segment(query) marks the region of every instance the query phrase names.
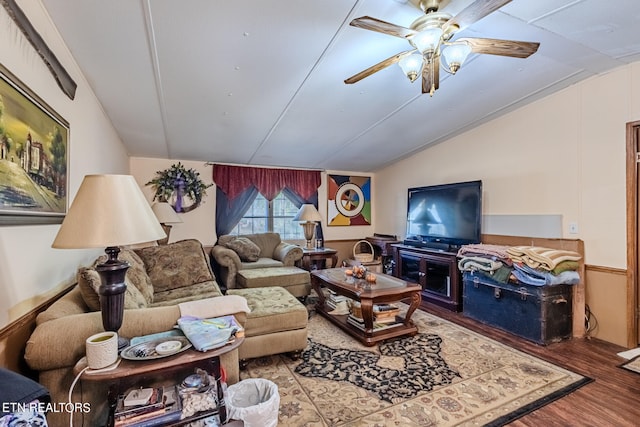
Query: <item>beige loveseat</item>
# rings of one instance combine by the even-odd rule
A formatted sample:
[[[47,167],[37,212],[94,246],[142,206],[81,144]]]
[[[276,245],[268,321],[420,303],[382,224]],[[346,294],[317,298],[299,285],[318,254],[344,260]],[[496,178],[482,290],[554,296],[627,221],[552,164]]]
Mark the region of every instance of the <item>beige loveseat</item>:
[[[121,251],[119,258],[132,264],[126,275],[127,289],[123,324],[119,331],[121,335],[128,338],[171,330],[181,315],[180,303],[195,300],[209,299],[211,305],[217,305],[221,313],[226,311],[226,306],[231,298],[234,304],[230,314],[234,314],[244,326],[247,314],[242,310],[236,311],[237,298],[223,296],[214,278],[201,243],[196,240],[184,240],[169,245],[149,247],[133,251],[126,249]],[[39,371],[39,382],[49,390],[52,402],[61,403],[67,402],[68,393],[75,376],[73,370],[76,363],[85,355],[85,338],[103,330],[98,298],[94,290],[99,284],[99,276],[93,268],[80,268],[78,272],[78,285],[37,317],[35,330],[27,342],[24,358],[32,369]],[[91,403],[91,411],[84,414],[76,411],[73,425],[98,425],[95,417],[105,413],[106,389],[93,384],[80,381],[73,390],[73,401]],[[238,350],[222,355],[221,360],[230,384],[237,382],[239,375]],[[65,412],[52,412],[48,414],[49,425],[60,426],[69,424],[69,414]]]
[[[305,275],[306,279],[299,280],[304,271],[296,268],[295,263],[303,258],[303,250],[299,246],[282,241],[278,233],[269,232],[237,236],[229,235],[220,236],[216,244],[211,250],[211,260],[225,289],[252,287],[245,285],[247,281],[256,280],[260,282],[260,286],[283,286],[295,296],[305,296],[309,294],[310,288],[308,274]],[[243,271],[249,271],[245,278],[241,275]]]

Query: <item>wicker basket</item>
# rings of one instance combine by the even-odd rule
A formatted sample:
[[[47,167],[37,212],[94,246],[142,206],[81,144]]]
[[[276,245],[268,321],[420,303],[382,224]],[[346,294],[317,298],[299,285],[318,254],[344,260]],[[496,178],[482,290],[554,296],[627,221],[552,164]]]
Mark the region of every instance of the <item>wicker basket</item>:
[[[366,240],[360,240],[354,245],[353,250],[353,256],[355,260],[363,263],[370,262],[374,261],[374,249],[370,242]],[[362,248],[362,243],[367,244],[370,249],[370,253],[366,252],[359,252]]]
[[[361,306],[360,302],[349,300],[348,303],[349,308],[352,315],[359,318],[362,318],[362,313]]]

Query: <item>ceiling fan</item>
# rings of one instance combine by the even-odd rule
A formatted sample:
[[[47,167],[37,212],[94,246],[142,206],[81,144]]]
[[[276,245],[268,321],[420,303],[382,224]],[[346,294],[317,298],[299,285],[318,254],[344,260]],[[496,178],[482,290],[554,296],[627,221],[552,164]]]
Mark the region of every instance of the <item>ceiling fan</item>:
[[[360,17],[351,21],[349,25],[406,39],[413,49],[398,53],[344,80],[348,84],[355,83],[397,62],[412,83],[422,74],[422,93],[428,93],[432,96],[439,87],[439,70],[441,65],[444,70],[452,74],[457,72],[471,52],[522,58],[527,58],[538,50],[539,43],[533,42],[480,38],[453,38],[457,33],[477,21],[511,2],[511,0],[476,0],[455,16],[439,11],[440,6],[448,0],[410,0],[418,5],[425,14],[416,19],[408,28],[367,16]]]

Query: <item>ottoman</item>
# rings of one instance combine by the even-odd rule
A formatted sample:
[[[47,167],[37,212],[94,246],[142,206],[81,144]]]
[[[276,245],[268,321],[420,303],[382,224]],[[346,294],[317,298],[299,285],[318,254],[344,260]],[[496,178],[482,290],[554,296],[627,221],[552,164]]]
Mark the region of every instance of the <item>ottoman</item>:
[[[247,314],[245,325],[245,340],[238,350],[238,356],[241,361],[264,356],[292,352],[295,358],[307,346],[307,327],[308,313],[306,307],[288,291],[281,287],[271,287],[240,289],[231,289],[227,290],[227,295],[240,295],[246,299],[251,312]]]
[[[236,284],[237,288],[258,288],[275,286],[284,288],[296,297],[304,298],[309,295],[311,289],[309,272],[294,266],[287,266],[283,267],[275,267],[248,269],[239,271],[236,278]]]

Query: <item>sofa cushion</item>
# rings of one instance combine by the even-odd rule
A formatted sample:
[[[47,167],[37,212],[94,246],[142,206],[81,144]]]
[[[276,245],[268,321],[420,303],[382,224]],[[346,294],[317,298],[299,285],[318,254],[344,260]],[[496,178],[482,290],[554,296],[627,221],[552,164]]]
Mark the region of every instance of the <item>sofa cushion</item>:
[[[251,311],[247,316],[247,320],[245,326],[245,336],[250,337],[280,332],[306,328],[308,321],[308,313],[306,307],[295,297],[285,289],[281,287],[267,287],[263,288],[235,289],[228,290],[228,294],[241,296],[245,298]]]
[[[251,235],[246,236],[255,243],[260,249],[260,257],[264,257],[273,258],[276,247],[281,243],[281,238],[278,233],[270,232],[264,233],[258,233]]]
[[[219,237],[217,244],[225,246],[229,242],[236,239],[238,237],[243,237],[248,239],[257,245],[260,249],[259,257],[264,258],[273,258],[275,249],[282,241],[280,235],[274,232],[264,232],[266,233],[246,234],[241,236],[225,235]]]
[[[183,302],[202,299],[203,298],[218,297],[223,295],[215,281],[208,281],[181,288],[176,288],[161,292],[157,292],[154,296],[154,302],[150,305],[154,307],[171,305],[175,305]]]
[[[225,244],[226,247],[235,251],[243,262],[253,262],[258,261],[261,248],[249,239],[245,237],[238,237],[230,241]]]
[[[204,282],[215,281],[209,265],[202,245],[197,239],[186,239],[167,245],[153,246],[135,250],[145,265],[147,273],[154,287],[154,302],[157,294],[171,290]]]
[[[140,292],[146,301],[147,305],[153,303],[154,293],[153,285],[146,271],[145,265],[142,260],[133,250],[123,248],[117,258],[130,264],[130,268],[127,270],[126,277]]]
[[[240,288],[253,288],[275,286],[285,287],[310,283],[310,275],[308,271],[297,267],[272,267],[270,268],[264,268],[243,270],[238,273],[237,282]]]
[[[38,314],[36,318],[36,326],[52,320],[77,314],[84,314],[91,311],[84,300],[81,293],[78,284],[74,285],[70,291],[56,301],[48,308],[44,311]]]
[[[266,268],[273,267],[281,267],[285,265],[281,261],[270,258],[265,258],[261,257],[255,262],[241,262],[241,270],[254,269]]]
[[[100,303],[98,289],[101,283],[101,279],[99,274],[93,267],[83,267],[78,270],[77,280],[79,288],[85,303],[92,311],[100,311]],[[125,291],[124,308],[127,309],[144,308],[148,305],[144,297],[136,287],[131,282],[126,276],[125,281],[127,286]]]

